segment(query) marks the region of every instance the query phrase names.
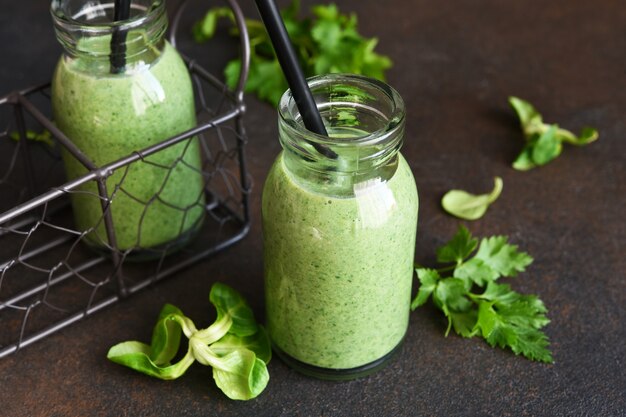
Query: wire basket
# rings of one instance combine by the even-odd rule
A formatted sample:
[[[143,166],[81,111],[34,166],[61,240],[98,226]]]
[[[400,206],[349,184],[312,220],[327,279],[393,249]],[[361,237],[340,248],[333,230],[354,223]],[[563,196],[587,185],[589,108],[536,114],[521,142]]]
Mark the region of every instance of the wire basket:
[[[190,130],[91,171],[79,178],[66,182],[59,149],[73,145],[45,114],[50,114],[49,84],[11,93],[0,99],[0,151],[4,162],[0,166],[0,290],[0,357],[6,356],[142,289],[214,254],[242,239],[249,230],[249,213],[248,198],[250,182],[246,168],[244,150],[246,138],[242,120],[244,111],[243,88],[248,73],[249,45],[243,14],[235,0],[229,0],[240,35],[242,66],[238,87],[232,92],[218,79],[189,59],[185,58],[194,84],[198,124]],[[132,250],[120,250],[115,243],[113,218],[109,209],[118,192],[123,192],[125,173],[134,164],[150,164],[148,158],[193,138],[198,138],[202,156],[202,177],[204,181],[204,224],[191,243],[173,253],[167,246],[152,250],[153,262],[130,262]],[[98,253],[88,248],[84,241],[89,231],[75,230],[70,204],[70,195],[81,192],[80,185],[95,182],[98,192],[88,197],[100,200],[103,208],[102,221],[107,232],[106,252]],[[176,46],[175,34],[184,8],[183,2],[172,20],[170,42]],[[107,179],[116,172],[122,172],[122,179],[116,185],[116,192],[106,192]],[[158,167],[166,171],[176,169],[174,165]],[[153,198],[141,204],[152,204]]]

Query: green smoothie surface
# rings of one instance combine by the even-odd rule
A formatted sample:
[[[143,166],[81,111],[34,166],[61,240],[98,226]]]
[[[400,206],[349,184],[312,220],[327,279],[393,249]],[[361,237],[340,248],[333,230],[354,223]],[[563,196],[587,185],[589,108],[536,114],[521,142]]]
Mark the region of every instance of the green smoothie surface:
[[[413,175],[404,158],[398,154],[397,168],[388,181],[373,178],[354,186],[354,196],[346,198],[330,197],[297,181],[285,165],[283,152],[273,165],[264,187],[262,207],[264,239],[265,284],[268,329],[273,343],[281,351],[302,362],[323,368],[350,369],[371,363],[390,352],[401,342],[408,325],[417,219],[418,199]]]
[[[97,166],[105,165],[191,128],[196,124],[192,85],[186,66],[175,49],[166,42],[162,50],[150,49],[151,62],[143,62],[141,55],[128,74],[108,74],[98,71],[97,64],[84,57],[70,59],[64,56],[59,62],[53,79],[52,90],[53,117],[56,124]],[[203,216],[203,183],[199,147],[195,138],[170,147],[115,172],[107,181],[107,192],[112,198],[111,208],[118,247],[123,250],[136,247],[149,248],[170,242],[200,226]],[[86,236],[90,244],[101,247],[107,240],[102,219],[102,210],[95,183],[91,182],[72,194],[72,202],[77,228],[81,230],[95,229]],[[83,175],[88,171],[65,149],[63,155],[67,176],[70,180]]]

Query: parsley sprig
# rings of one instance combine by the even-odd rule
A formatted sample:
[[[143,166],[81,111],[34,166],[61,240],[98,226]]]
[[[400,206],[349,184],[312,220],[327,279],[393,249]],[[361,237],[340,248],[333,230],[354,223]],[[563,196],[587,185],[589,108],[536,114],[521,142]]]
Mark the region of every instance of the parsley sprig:
[[[293,0],[289,6],[281,11],[284,22],[306,76],[333,73],[351,73],[365,75],[385,81],[384,72],[393,64],[388,57],[378,54],[374,50],[378,42],[377,38],[365,38],[358,33],[357,14],[342,14],[335,4],[321,5],[314,6],[311,10],[312,18],[300,18],[300,0]],[[269,38],[261,21],[252,19],[246,19],[246,25],[249,35],[251,48],[250,69],[245,91],[252,93],[276,106],[283,93],[288,87],[279,63],[275,55]],[[234,21],[230,8],[211,8],[204,17],[193,28],[194,39],[198,42],[204,42],[214,36],[219,18],[229,18]],[[238,81],[242,60],[236,59],[229,62],[224,70],[227,84],[233,89]],[[238,31],[234,28],[231,33],[238,36]]]
[[[420,285],[416,296],[411,305],[413,310],[424,304],[432,297],[433,303],[446,315],[448,322],[446,337],[452,328],[458,334],[464,337],[482,336],[491,346],[508,347],[516,354],[521,354],[530,359],[549,363],[553,362],[548,339],[541,329],[548,324],[549,320],[546,316],[547,310],[542,301],[535,295],[525,295],[512,290],[509,285],[495,282],[502,277],[513,277],[524,270],[533,260],[532,256],[518,250],[517,246],[509,244],[506,236],[494,236],[482,239],[479,244],[478,239],[473,238],[467,228],[461,225],[455,236],[445,245],[437,250],[437,262],[448,265],[438,269],[417,267],[416,270]]]

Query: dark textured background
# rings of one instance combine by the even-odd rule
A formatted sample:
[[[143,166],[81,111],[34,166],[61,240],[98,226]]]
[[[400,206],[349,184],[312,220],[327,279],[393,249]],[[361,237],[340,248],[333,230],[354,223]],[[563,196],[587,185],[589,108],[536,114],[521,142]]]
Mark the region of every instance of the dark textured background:
[[[286,416],[626,416],[626,335],[625,322],[626,284],[626,226],[623,215],[626,204],[626,8],[622,0],[532,0],[519,2],[495,0],[339,0],[341,10],[358,12],[362,33],[380,38],[379,50],[396,62],[387,79],[405,98],[408,114],[406,141],[403,151],[415,174],[421,199],[416,258],[422,264],[434,261],[434,249],[453,234],[459,222],[443,213],[438,203],[445,190],[459,188],[480,192],[491,188],[493,175],[504,178],[504,192],[485,217],[468,225],[476,235],[505,234],[536,258],[529,270],[511,283],[518,291],[538,294],[548,306],[551,323],[546,330],[552,342],[555,365],[538,364],[487,345],[481,339],[444,338],[445,321],[432,306],[414,311],[404,346],[392,364],[375,375],[351,382],[337,383],[309,379],[290,370],[277,359],[270,363],[271,382],[259,398],[249,402],[230,401],[214,386],[210,369],[194,365],[183,378],[170,383],[151,379],[106,361],[107,347],[124,339],[148,339],[155,316],[165,301],[181,306],[190,317],[202,317],[209,307],[207,297],[211,283],[218,280],[233,285],[247,297],[260,318],[263,314],[260,214],[260,186],[279,148],[274,109],[249,97],[246,123],[249,135],[248,155],[255,186],[252,196],[254,223],[251,233],[242,243],[203,263],[5,359],[0,360],[0,415],[13,416],[158,416],[199,415]],[[48,79],[60,51],[53,34],[46,1],[0,1],[0,94]],[[586,124],[599,128],[601,140],[583,149],[566,148],[559,159],[545,167],[522,173],[509,167],[523,141],[505,98],[512,93],[532,101],[549,121],[577,131]],[[226,57],[236,53],[236,45],[226,39],[198,50],[200,60],[218,72]],[[244,5],[249,16],[255,16],[251,1]]]

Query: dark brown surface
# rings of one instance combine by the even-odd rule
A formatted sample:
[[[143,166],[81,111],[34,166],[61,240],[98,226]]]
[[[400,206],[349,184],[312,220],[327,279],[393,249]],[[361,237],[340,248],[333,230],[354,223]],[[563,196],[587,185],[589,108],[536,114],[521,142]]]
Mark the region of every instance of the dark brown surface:
[[[164,302],[174,303],[199,321],[209,315],[208,291],[213,281],[224,281],[243,292],[261,319],[263,314],[260,212],[260,189],[270,164],[279,150],[274,110],[250,97],[246,124],[250,139],[248,157],[255,186],[252,197],[254,225],[248,238],[228,251],[95,316],[0,361],[0,415],[13,416],[124,416],[230,415],[263,416],[485,416],[626,416],[626,314],[625,208],[626,204],[626,6],[619,0],[500,1],[496,0],[340,1],[340,9],[357,11],[363,33],[380,37],[379,50],[395,60],[388,81],[403,95],[409,112],[404,153],[415,174],[421,198],[416,260],[431,263],[435,247],[451,236],[459,222],[443,213],[438,201],[450,187],[486,192],[497,174],[504,179],[504,193],[484,218],[468,225],[476,235],[505,234],[536,258],[529,270],[511,283],[518,291],[538,294],[548,306],[551,323],[547,328],[556,364],[541,365],[488,346],[482,340],[443,336],[444,320],[431,306],[412,313],[410,327],[401,352],[389,367],[370,377],[342,384],[309,379],[291,371],[276,358],[268,367],[272,378],[264,394],[249,403],[228,400],[214,385],[209,368],[194,365],[183,378],[171,383],[150,379],[105,360],[108,347],[124,339],[148,339],[154,319]],[[53,36],[46,1],[2,1],[0,11],[0,93],[48,79],[60,50]],[[505,99],[510,93],[529,99],[543,112],[546,120],[576,130],[587,124],[599,128],[601,140],[583,149],[566,148],[562,156],[550,165],[523,174],[509,167],[523,141]],[[205,62],[235,46],[225,44],[203,58]],[[255,14],[251,4],[246,4],[247,14]]]

